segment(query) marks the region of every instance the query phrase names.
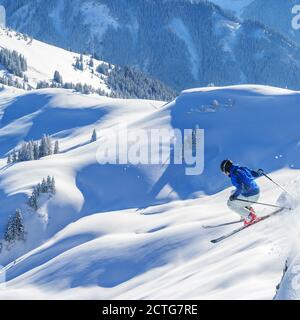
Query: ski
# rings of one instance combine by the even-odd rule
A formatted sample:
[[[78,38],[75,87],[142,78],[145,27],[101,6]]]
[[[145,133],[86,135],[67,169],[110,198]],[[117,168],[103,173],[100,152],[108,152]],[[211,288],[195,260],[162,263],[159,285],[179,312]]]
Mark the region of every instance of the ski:
[[[215,244],[216,243],[220,242],[242,231],[254,225],[271,217],[283,211],[285,209],[283,208],[280,209],[265,216],[261,217],[262,218],[258,221],[253,223],[253,224],[245,226],[239,227],[241,228],[236,229],[229,233],[219,238],[211,240],[211,242]]]
[[[205,225],[201,226],[205,229],[208,229],[221,227],[235,224],[243,222],[244,220],[241,219],[241,220],[234,221],[226,223],[219,224],[215,225]]]

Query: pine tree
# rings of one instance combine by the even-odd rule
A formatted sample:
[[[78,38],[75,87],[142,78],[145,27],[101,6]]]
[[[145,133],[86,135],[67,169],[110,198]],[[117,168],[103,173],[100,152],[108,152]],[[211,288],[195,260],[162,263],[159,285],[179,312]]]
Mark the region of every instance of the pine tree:
[[[36,186],[36,192],[37,196],[39,196],[41,192],[42,188],[41,183],[38,183]]]
[[[9,153],[7,160],[7,164],[11,164],[12,162],[12,157]]]
[[[36,188],[35,188],[32,193],[33,194],[29,197],[28,202],[28,204],[32,209],[37,210],[38,208],[38,192]]]
[[[27,156],[29,161],[35,160],[34,159],[34,145],[33,141],[30,141],[27,145]]]
[[[47,192],[51,192],[52,186],[52,180],[50,176],[48,174],[46,182],[47,188]]]
[[[56,139],[54,149],[54,154],[58,154],[59,152],[59,143]]]
[[[48,174],[47,179],[43,178],[42,183],[38,183],[35,187],[34,185],[33,191],[31,195],[28,199],[28,204],[32,209],[37,210],[38,210],[38,199],[41,193],[47,193],[51,195],[54,195],[56,192],[55,181],[54,177],[51,178]]]
[[[90,141],[91,143],[97,141],[97,134],[95,129],[94,128]]]
[[[53,150],[52,141],[51,137],[48,135],[46,137],[47,151],[47,155],[49,155],[53,154]]]
[[[53,81],[61,85],[63,85],[63,79],[59,72],[57,70],[54,72]]]
[[[33,148],[34,146],[32,141],[31,141],[27,143],[24,142],[21,147],[19,151],[18,152],[18,161],[29,161],[34,160],[34,155]]]
[[[37,142],[34,142],[33,147],[33,154],[34,160],[38,160],[39,158],[39,146]]]
[[[16,241],[25,240],[25,232],[24,223],[21,211],[20,209],[17,209],[15,215],[10,217],[4,236],[5,241],[10,242],[8,243],[13,243]]]
[[[17,235],[17,240],[25,240],[25,231],[23,217],[20,209],[18,209],[16,210],[15,219],[15,224]]]
[[[48,155],[48,149],[47,136],[44,134],[41,141],[39,148],[39,158],[40,158],[44,157]]]
[[[13,150],[12,158],[12,162],[15,163],[18,161],[18,156],[16,150]]]
[[[53,176],[52,179],[49,175],[47,178],[46,185],[47,183],[47,192],[53,195],[56,193],[55,182],[55,180]]]
[[[24,73],[22,72],[27,71],[27,62],[24,56],[23,56],[15,51],[11,51],[7,49],[1,49],[0,52],[0,64],[7,68],[8,71],[19,77],[23,77]]]
[[[34,186],[32,194],[36,195],[36,197],[39,197],[40,193],[40,184],[36,184],[38,185]]]
[[[43,178],[41,186],[41,192],[43,193],[47,193],[48,192],[48,188],[47,183],[45,179],[46,178]]]
[[[83,66],[83,57],[84,56],[80,55],[80,58],[76,58],[75,68],[79,70],[83,71],[84,67]]]
[[[56,184],[55,179],[56,178],[52,177],[51,184],[51,192],[53,195],[56,194]]]
[[[25,143],[22,143],[22,145],[19,151],[18,152],[18,160],[21,161],[25,161],[26,157],[26,147]]]
[[[8,242],[13,242],[14,240],[15,235],[14,224],[14,220],[12,216],[9,219],[4,236],[4,240]]]

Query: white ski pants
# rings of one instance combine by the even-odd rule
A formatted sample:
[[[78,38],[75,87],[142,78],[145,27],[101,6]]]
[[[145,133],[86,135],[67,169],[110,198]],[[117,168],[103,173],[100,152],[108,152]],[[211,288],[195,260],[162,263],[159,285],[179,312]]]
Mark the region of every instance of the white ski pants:
[[[239,214],[243,219],[247,219],[247,216],[248,218],[250,212],[249,207],[253,206],[252,205],[252,203],[248,203],[236,200],[231,201],[230,199],[227,204],[230,209],[235,212]],[[252,202],[257,202],[260,196],[259,194],[256,195],[248,197],[242,196],[243,195],[238,196],[239,199],[246,200]]]

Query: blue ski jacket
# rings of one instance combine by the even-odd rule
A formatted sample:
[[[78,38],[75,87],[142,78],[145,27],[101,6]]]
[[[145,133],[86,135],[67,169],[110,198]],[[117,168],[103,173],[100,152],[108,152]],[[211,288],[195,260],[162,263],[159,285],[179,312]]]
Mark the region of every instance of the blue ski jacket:
[[[238,197],[240,195],[247,197],[253,196],[259,194],[260,190],[259,187],[256,182],[255,179],[259,177],[260,175],[258,172],[251,170],[245,167],[242,167],[233,165],[230,170],[230,176],[232,184],[236,187],[236,190],[233,195],[234,197]]]

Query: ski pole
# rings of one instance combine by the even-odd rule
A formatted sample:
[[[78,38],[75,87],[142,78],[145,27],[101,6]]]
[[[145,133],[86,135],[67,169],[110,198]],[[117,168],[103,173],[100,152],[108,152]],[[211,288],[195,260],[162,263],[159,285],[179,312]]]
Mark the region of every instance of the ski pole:
[[[270,180],[270,181],[280,188],[285,192],[291,196],[293,199],[293,196],[282,186],[276,182],[266,174],[264,173],[263,172],[263,176]]]
[[[249,203],[261,205],[272,207],[277,208],[292,210],[292,208],[288,207],[283,207],[276,205],[268,204],[259,202],[255,202],[241,199],[237,198],[236,200],[247,203]]]

